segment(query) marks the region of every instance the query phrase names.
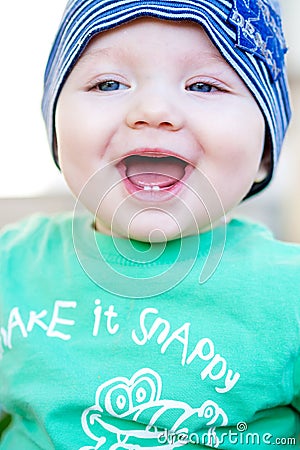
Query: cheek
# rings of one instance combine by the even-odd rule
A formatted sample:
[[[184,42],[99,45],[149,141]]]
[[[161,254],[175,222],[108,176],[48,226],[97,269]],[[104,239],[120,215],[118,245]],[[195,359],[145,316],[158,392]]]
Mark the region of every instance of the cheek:
[[[219,196],[226,210],[230,209],[241,201],[249,191],[258,173],[263,151],[265,135],[265,124],[263,116],[255,102],[242,107],[228,108],[227,113],[221,114],[216,112],[214,116],[214,126],[210,132],[208,126],[205,138],[203,160],[200,160],[199,167],[206,176],[208,181]]]
[[[64,101],[64,97],[62,97],[57,105],[55,120],[55,125],[58,149],[58,150],[61,155],[66,154],[70,156],[76,156],[76,154],[81,153],[83,148],[89,148],[90,142],[93,135],[93,124],[89,121],[87,116],[80,109],[75,102],[69,101]]]
[[[103,154],[103,150],[106,146],[106,136],[100,121],[98,121],[96,113],[87,113],[85,105],[77,101],[66,99],[62,96],[58,103],[56,113],[56,129],[58,156],[59,165],[66,180],[74,193],[74,187],[83,186],[97,169],[99,169],[104,162],[102,159]]]
[[[97,167],[104,165],[110,159],[111,155],[110,147],[114,141],[116,133],[121,124],[121,116],[122,112],[114,107],[108,107],[108,105],[100,103],[97,97],[89,97],[82,93],[71,94],[67,91],[63,91],[58,102],[56,112],[56,131],[58,147],[58,155],[61,166],[65,164],[72,164],[79,169],[85,169],[93,172]]]
[[[263,116],[253,99],[249,104],[226,108],[225,114],[215,114],[214,127],[214,132],[211,138],[213,143],[211,147],[211,155],[217,165],[218,161],[222,163],[223,168],[233,172],[237,167],[242,167],[245,174],[249,171],[257,170],[261,159],[264,145],[265,133],[265,124]]]

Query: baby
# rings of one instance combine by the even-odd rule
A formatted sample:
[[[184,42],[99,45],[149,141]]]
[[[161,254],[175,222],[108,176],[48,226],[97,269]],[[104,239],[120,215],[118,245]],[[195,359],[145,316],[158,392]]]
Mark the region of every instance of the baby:
[[[43,111],[54,159],[77,200],[73,213],[53,217],[35,216],[7,229],[1,234],[0,332],[0,402],[12,420],[1,441],[1,449],[88,450],[202,448],[268,448],[272,445],[297,448],[300,423],[300,247],[276,241],[265,227],[244,221],[227,219],[227,215],[237,204],[268,186],[276,167],[290,115],[284,60],[286,49],[277,2],[269,0],[220,0],[146,1],[69,0],[46,67]],[[82,213],[82,203],[89,212]]]

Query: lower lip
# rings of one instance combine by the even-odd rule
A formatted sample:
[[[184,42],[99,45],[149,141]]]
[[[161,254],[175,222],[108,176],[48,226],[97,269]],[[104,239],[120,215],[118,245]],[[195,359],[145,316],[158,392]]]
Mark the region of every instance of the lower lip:
[[[190,175],[194,168],[190,165],[187,165],[185,169],[185,174],[183,178],[170,186],[162,188],[158,190],[146,190],[138,186],[130,181],[125,172],[125,168],[121,164],[118,168],[121,174],[123,183],[128,193],[138,200],[146,201],[151,202],[160,202],[169,200],[177,196],[180,192],[186,185],[186,180]]]

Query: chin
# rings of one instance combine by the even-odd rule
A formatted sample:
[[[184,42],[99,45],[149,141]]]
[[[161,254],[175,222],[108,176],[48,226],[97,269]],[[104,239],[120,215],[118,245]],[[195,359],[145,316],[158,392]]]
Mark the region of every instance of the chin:
[[[140,213],[136,215],[133,218],[129,226],[130,237],[134,239],[144,241],[144,242],[159,243],[175,239],[180,236],[180,229],[176,220],[173,216],[162,210],[154,208]]]
[[[147,228],[133,227],[129,230],[129,235],[125,236],[131,239],[143,242],[152,243],[164,243],[168,241],[176,239],[180,237],[177,229],[177,232],[169,230],[165,230],[160,227],[148,227]]]
[[[165,214],[159,214],[164,216],[156,219],[158,220],[139,220],[137,218],[131,222],[129,229],[129,238],[145,242],[158,243],[162,243],[191,235],[198,234],[198,230],[192,229],[182,228],[175,218],[173,218]]]

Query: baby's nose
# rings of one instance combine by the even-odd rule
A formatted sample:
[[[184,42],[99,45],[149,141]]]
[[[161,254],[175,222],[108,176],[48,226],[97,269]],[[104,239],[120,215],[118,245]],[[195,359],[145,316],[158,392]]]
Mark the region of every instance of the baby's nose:
[[[144,127],[159,128],[171,131],[176,131],[182,128],[184,122],[184,118],[178,102],[172,101],[171,96],[166,93],[159,93],[147,92],[144,91],[135,95],[127,114],[126,120],[127,124],[130,128],[139,129]]]

